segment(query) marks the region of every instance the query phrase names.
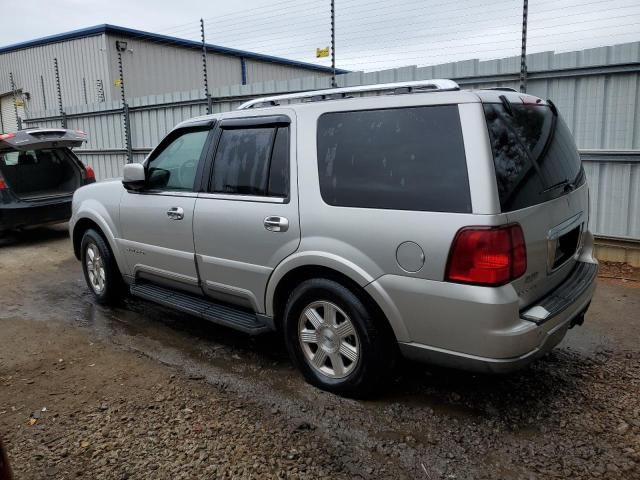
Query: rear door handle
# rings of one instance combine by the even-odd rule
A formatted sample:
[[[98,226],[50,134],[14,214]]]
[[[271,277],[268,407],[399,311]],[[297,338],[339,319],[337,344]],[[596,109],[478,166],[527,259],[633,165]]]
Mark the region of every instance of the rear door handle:
[[[287,218],[278,216],[269,216],[264,219],[264,226],[266,230],[274,232],[286,232],[289,227],[289,222]]]
[[[184,218],[184,212],[183,208],[179,207],[171,207],[167,212],[167,216],[172,220],[183,220]]]

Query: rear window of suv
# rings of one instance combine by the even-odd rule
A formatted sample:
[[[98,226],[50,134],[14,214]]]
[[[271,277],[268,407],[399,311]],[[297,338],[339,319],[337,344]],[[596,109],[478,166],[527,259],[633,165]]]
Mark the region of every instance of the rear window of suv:
[[[432,106],[325,113],[318,119],[317,142],[318,162],[321,196],[327,204],[335,206],[465,213],[472,212],[465,153],[458,109],[456,105]]]
[[[513,211],[542,203],[561,196],[584,182],[584,173],[574,140],[568,128],[553,106],[509,103],[505,100],[502,104],[485,104],[484,108],[493,154],[499,197],[502,211]]]

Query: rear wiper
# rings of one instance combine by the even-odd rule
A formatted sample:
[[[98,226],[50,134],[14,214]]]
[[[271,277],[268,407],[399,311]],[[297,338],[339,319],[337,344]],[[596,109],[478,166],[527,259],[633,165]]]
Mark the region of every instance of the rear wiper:
[[[573,182],[569,182],[569,179],[565,179],[548,187],[540,192],[541,193],[545,193],[558,188],[563,187],[565,191],[571,191],[575,189],[575,183]]]

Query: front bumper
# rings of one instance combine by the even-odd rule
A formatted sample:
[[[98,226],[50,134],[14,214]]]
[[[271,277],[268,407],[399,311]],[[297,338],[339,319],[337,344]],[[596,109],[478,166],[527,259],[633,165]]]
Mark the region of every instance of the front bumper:
[[[594,292],[597,273],[597,263],[577,262],[569,277],[559,286],[543,298],[522,310],[518,308],[517,297],[507,286],[496,289],[434,282],[430,285],[421,285],[422,300],[406,290],[408,284],[400,285],[395,292],[389,283],[383,287],[403,306],[397,311],[403,313],[406,340],[399,338],[399,347],[405,357],[424,362],[479,372],[496,373],[512,371],[523,367],[552,349],[563,339],[570,326],[584,315],[589,306]]]
[[[63,222],[68,220],[71,216],[71,197],[60,199],[43,203],[18,202],[10,204],[0,204],[0,231],[6,231],[18,228]]]

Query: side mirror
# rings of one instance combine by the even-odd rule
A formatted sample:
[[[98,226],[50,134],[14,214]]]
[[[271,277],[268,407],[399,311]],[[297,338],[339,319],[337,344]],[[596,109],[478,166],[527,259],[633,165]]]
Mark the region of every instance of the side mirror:
[[[142,189],[145,185],[146,178],[145,175],[145,170],[143,165],[139,163],[134,163],[132,164],[128,164],[124,166],[123,180],[122,181],[124,187],[128,190],[138,190]]]

